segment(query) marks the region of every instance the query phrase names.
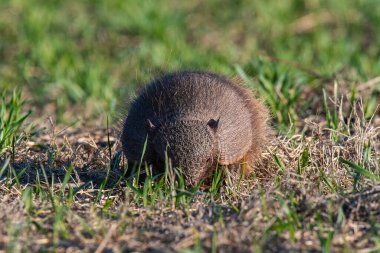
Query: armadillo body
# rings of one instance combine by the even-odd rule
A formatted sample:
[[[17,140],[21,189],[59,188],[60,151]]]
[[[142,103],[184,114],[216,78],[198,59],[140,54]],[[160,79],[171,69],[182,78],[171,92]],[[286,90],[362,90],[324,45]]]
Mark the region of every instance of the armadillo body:
[[[124,153],[130,163],[142,160],[157,167],[163,164],[166,156],[170,158],[174,166],[181,166],[186,178],[188,185],[193,185],[211,174],[217,163],[224,165],[237,165],[245,162],[248,168],[259,157],[266,140],[268,129],[267,123],[268,117],[267,111],[261,102],[256,99],[250,90],[223,77],[215,74],[204,72],[176,72],[157,79],[146,86],[132,104],[124,124],[121,139]],[[146,148],[143,156],[144,143],[146,143]]]

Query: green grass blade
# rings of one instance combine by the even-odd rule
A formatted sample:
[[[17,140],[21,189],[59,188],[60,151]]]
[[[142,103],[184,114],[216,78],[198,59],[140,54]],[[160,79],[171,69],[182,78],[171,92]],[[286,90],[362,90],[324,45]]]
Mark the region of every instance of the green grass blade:
[[[341,162],[347,165],[361,175],[373,180],[380,182],[380,176],[374,175],[371,171],[367,170],[360,166],[350,161],[346,160],[342,158],[340,158],[340,162]]]

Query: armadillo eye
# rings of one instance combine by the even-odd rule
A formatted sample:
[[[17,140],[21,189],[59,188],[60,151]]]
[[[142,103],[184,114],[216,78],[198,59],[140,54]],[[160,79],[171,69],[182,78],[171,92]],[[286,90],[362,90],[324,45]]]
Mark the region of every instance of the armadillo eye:
[[[210,128],[211,127],[214,131],[215,130],[218,128],[219,120],[218,118],[218,120],[212,119],[210,119],[207,124]]]

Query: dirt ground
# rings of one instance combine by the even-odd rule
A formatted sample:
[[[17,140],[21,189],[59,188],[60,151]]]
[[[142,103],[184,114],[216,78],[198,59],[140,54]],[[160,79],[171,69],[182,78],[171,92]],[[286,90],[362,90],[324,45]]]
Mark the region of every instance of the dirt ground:
[[[380,187],[378,175],[379,128],[371,122],[358,120],[353,123],[350,134],[334,140],[332,131],[324,128],[324,122],[309,124],[305,135],[295,135],[291,138],[276,136],[268,147],[260,164],[256,166],[254,175],[239,181],[239,173],[232,171],[224,171],[222,184],[215,194],[205,191],[194,192],[184,203],[176,202],[178,195],[164,192],[157,200],[144,206],[143,201],[123,177],[123,159],[116,165],[111,160],[120,148],[117,131],[103,129],[81,130],[65,130],[60,132],[41,134],[36,138],[23,141],[17,148],[12,167],[17,178],[12,176],[2,177],[0,183],[0,248],[21,251],[98,252],[248,252],[256,251],[271,252],[353,252],[371,252],[379,250],[380,198]],[[348,166],[342,159],[352,161],[356,164],[363,164],[370,174]],[[363,161],[363,149],[369,142],[373,143],[369,160]],[[63,179],[71,165],[73,170],[67,184],[62,190]],[[30,202],[26,193],[28,187],[34,190]],[[76,192],[71,199],[63,197],[72,189]],[[108,179],[105,186],[101,188],[106,176]]]

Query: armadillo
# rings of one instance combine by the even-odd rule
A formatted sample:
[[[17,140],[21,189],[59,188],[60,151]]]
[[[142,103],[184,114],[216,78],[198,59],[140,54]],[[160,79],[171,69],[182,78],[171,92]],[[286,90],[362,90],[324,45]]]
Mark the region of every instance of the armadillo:
[[[218,164],[233,167],[244,165],[246,173],[250,171],[252,166],[260,157],[268,138],[269,128],[268,124],[269,114],[267,109],[261,101],[255,97],[252,91],[235,81],[214,73],[195,71],[180,71],[161,76],[151,82],[142,89],[136,99],[131,103],[129,111],[123,125],[121,140],[123,151],[129,164],[145,162],[157,170],[162,169],[164,163],[169,159],[173,167],[180,167],[185,175],[186,184],[192,186],[209,177]]]

